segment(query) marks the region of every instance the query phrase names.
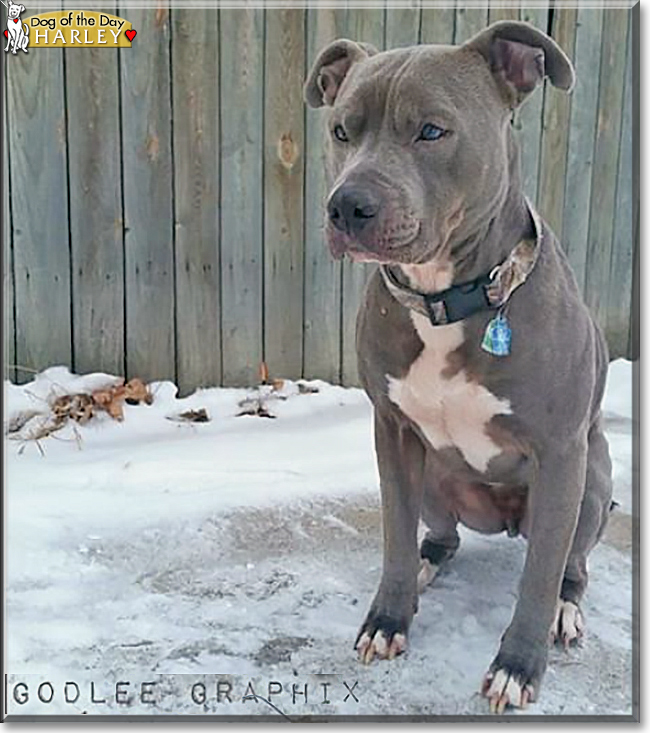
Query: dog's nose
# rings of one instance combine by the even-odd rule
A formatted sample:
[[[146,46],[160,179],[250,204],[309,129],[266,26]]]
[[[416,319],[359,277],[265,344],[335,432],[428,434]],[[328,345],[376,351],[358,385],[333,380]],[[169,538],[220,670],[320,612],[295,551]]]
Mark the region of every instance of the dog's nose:
[[[358,234],[378,214],[380,206],[376,198],[368,191],[358,187],[342,185],[332,194],[327,205],[327,212],[330,220],[334,227],[349,234]]]

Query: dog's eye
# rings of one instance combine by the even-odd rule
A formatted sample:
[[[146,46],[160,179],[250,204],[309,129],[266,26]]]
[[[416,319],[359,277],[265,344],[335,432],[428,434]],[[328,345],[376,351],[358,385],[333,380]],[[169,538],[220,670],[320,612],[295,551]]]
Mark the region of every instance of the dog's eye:
[[[349,139],[345,130],[341,124],[336,124],[333,129],[333,133],[336,139],[341,142],[348,142]]]
[[[435,141],[439,139],[446,134],[446,130],[443,129],[431,123],[426,123],[423,127],[420,133],[419,140],[431,141]]]

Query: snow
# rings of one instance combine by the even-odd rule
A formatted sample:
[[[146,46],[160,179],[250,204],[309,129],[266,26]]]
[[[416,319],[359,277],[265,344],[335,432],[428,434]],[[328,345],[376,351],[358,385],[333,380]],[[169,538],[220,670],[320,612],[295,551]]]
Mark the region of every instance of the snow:
[[[265,404],[276,419],[237,415],[252,390],[204,389],[180,400],[173,383],[153,383],[153,405],[126,406],[123,423],[101,414],[83,426],[68,426],[41,441],[5,439],[7,537],[6,582],[7,665],[9,693],[20,698],[27,684],[30,699],[22,705],[10,696],[9,714],[169,714],[278,715],[264,701],[241,700],[251,688],[290,715],[481,715],[487,708],[477,691],[512,612],[525,551],[524,540],[462,531],[460,553],[422,596],[406,654],[394,661],[360,666],[351,648],[379,578],[381,566],[381,525],[369,402],[362,391],[309,381],[318,392],[302,394],[297,383],[286,381],[279,392],[264,387]],[[615,498],[619,504],[604,540],[590,556],[591,583],[583,606],[588,631],[582,648],[566,652],[553,650],[539,701],[521,715],[631,714],[632,627],[631,600],[632,415],[631,364],[619,359],[611,364],[603,412],[614,464]],[[55,366],[21,387],[5,382],[5,422],[29,411],[44,411],[53,396],[108,387],[117,378],[100,374],[77,376]],[[175,419],[182,411],[206,408],[210,423],[183,423]],[[37,686],[49,681],[55,694],[50,704],[39,701]],[[142,682],[154,682],[154,706],[140,700]],[[64,684],[73,681],[80,689],[77,702],[64,700]],[[232,684],[231,702],[216,696],[218,682]],[[308,699],[292,696],[308,685]]]

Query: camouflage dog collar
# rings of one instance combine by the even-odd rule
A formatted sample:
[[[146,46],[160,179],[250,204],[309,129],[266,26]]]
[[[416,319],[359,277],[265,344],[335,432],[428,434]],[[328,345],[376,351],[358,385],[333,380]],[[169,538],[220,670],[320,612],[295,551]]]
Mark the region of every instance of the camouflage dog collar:
[[[514,291],[524,283],[532,271],[538,258],[543,236],[543,231],[540,218],[528,200],[526,200],[535,228],[535,239],[523,240],[516,245],[506,259],[489,273],[468,282],[455,285],[436,293],[422,293],[401,282],[390,268],[384,265],[379,268],[389,291],[401,305],[428,317],[433,326],[445,325],[466,319],[475,313],[485,310],[495,310],[504,306]]]

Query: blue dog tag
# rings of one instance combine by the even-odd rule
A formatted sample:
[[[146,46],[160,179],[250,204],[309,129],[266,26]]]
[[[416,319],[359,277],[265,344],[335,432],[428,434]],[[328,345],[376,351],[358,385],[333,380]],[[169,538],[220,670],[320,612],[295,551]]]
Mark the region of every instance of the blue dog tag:
[[[511,330],[506,317],[501,313],[489,321],[484,334],[481,346],[486,352],[499,357],[509,355],[511,342]]]

